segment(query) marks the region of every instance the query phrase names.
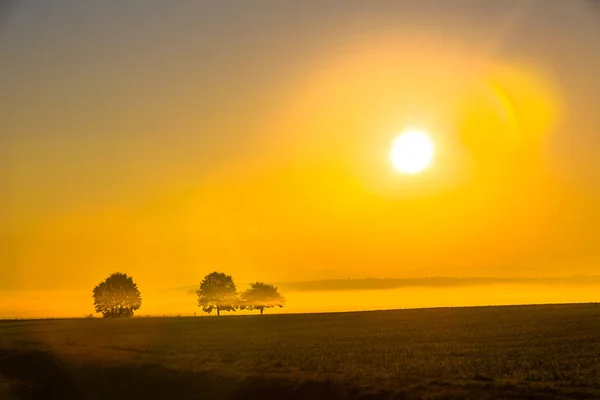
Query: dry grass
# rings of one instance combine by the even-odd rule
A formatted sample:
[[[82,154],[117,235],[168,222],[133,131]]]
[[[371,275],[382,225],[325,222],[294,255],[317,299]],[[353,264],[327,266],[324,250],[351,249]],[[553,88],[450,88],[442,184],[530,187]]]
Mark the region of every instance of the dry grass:
[[[52,393],[57,398],[129,398],[188,398],[335,399],[350,398],[373,399],[497,399],[514,398],[533,399],[600,398],[600,304],[574,305],[460,308],[328,314],[279,315],[195,318],[144,318],[124,320],[91,319],[0,322],[0,371],[8,381],[13,395],[19,398],[49,397],[44,393]]]

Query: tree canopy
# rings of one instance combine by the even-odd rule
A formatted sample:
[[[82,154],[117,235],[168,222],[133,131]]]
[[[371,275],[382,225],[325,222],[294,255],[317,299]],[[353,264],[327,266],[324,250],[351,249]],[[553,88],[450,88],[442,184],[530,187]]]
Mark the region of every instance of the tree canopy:
[[[133,279],[126,274],[117,272],[112,274],[93,289],[93,294],[95,311],[103,314],[104,318],[125,317],[129,317],[133,316],[134,311],[140,308],[142,304],[142,297],[136,283],[133,282]]]
[[[252,283],[249,289],[242,293],[241,298],[240,309],[259,310],[262,316],[265,308],[279,307],[283,307],[285,300],[283,296],[278,292],[278,288],[269,284],[261,282]]]
[[[203,279],[197,292],[198,298],[198,305],[206,312],[210,314],[215,308],[219,316],[221,311],[235,311],[238,305],[238,299],[236,286],[231,276],[224,273],[216,272],[212,272]]]

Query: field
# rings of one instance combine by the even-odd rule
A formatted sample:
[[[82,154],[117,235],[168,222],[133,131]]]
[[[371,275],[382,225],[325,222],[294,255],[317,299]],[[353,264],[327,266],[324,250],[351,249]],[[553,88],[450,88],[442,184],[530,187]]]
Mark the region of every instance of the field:
[[[15,399],[46,398],[69,399],[354,399],[575,399],[600,398],[600,304],[457,308],[386,311],[352,313],[168,318],[139,318],[119,320],[88,319],[19,321],[0,321],[0,398]]]

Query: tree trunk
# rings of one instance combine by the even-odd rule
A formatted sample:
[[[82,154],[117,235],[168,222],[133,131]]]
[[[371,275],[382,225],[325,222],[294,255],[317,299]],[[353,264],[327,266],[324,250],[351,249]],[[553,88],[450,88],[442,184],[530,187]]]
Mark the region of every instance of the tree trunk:
[[[217,309],[217,316],[220,316],[220,308],[219,307],[215,308]]]
[[[264,308],[260,308],[260,314],[263,315]]]

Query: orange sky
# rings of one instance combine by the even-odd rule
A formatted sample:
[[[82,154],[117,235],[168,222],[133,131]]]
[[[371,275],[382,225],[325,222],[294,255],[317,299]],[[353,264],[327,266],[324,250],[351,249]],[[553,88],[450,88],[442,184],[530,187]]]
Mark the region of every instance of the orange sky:
[[[5,195],[0,198],[0,290],[7,299],[48,290],[82,295],[113,271],[127,272],[152,293],[195,284],[213,269],[230,273],[241,283],[257,279],[278,282],[335,278],[453,276],[538,277],[598,274],[600,252],[600,118],[596,108],[600,101],[600,46],[600,15],[589,2],[537,1],[478,2],[457,0],[445,3],[331,2],[326,5],[269,3],[236,8],[215,2],[173,6],[151,1],[145,6],[82,5],[65,10],[59,2],[11,7],[0,32],[0,73],[7,81],[0,102],[0,177]],[[432,167],[415,176],[395,173],[388,155],[393,139],[406,127],[427,129],[437,149]],[[26,300],[13,301],[10,306],[0,304],[0,317],[25,308]],[[458,297],[447,304],[467,304]]]

